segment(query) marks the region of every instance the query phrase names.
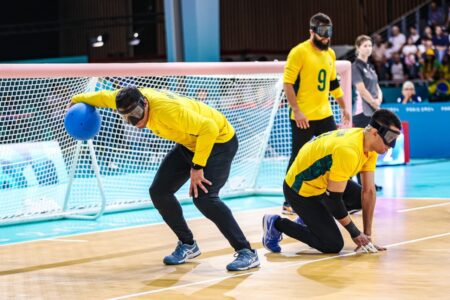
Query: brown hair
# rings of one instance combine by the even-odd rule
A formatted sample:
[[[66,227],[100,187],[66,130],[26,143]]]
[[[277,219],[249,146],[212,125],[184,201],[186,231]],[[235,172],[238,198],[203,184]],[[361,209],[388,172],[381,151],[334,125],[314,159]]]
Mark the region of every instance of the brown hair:
[[[372,43],[372,38],[366,35],[359,35],[356,39],[355,43],[355,47],[357,47],[357,48],[361,46],[364,42],[369,41]]]

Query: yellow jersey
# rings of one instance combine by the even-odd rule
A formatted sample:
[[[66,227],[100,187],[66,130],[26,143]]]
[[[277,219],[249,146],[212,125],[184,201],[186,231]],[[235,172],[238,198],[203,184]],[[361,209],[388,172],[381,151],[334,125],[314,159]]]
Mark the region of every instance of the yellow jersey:
[[[363,146],[364,136],[364,128],[352,128],[350,129],[342,129],[328,132],[321,135],[310,141],[301,148],[293,163],[289,169],[285,178],[286,183],[301,196],[308,197],[320,195],[325,192],[328,184],[328,180],[339,182],[347,181],[353,176],[360,172],[371,172],[375,171],[378,154],[374,150],[364,154]]]
[[[325,51],[319,50],[313,46],[309,39],[293,48],[289,53],[285,67],[283,79],[285,83],[292,84],[299,87],[296,91],[296,98],[300,111],[310,120],[320,120],[332,116],[332,109],[328,98],[330,93],[336,98],[342,97],[344,93],[342,89],[335,81],[337,78],[335,63],[336,57],[334,51],[330,48]],[[334,89],[330,90],[330,82],[335,82]],[[294,121],[294,116],[291,111],[290,118]]]
[[[215,143],[224,143],[232,139],[235,133],[234,129],[224,115],[216,110],[199,101],[167,91],[148,88],[139,89],[149,102],[149,117],[146,127],[151,130],[157,136],[167,139],[184,146],[194,153],[192,161],[193,163],[201,166],[205,166]],[[113,91],[103,91],[86,93],[75,95],[72,99],[73,103],[83,102],[98,107],[102,107],[116,109],[116,103],[115,99],[119,90]]]

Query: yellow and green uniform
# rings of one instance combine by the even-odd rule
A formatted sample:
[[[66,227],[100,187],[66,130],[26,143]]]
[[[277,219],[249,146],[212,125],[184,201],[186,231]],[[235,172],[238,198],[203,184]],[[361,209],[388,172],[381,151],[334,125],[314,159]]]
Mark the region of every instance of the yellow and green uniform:
[[[326,118],[332,116],[332,110],[328,98],[330,92],[335,98],[339,98],[343,96],[343,89],[338,85],[335,63],[336,57],[334,51],[330,48],[325,51],[321,51],[315,48],[309,40],[307,40],[293,48],[289,53],[285,67],[284,74],[284,83],[292,84],[296,86],[298,82],[298,90],[296,91],[297,103],[301,112],[310,120],[321,120]],[[294,116],[291,111],[290,119],[294,120]]]
[[[166,91],[147,88],[142,88],[141,92],[149,102],[149,117],[146,127],[151,130],[155,135],[175,142],[184,146],[194,153],[193,163],[201,166],[205,166],[215,143],[224,143],[228,141],[233,137],[235,133],[234,129],[223,114],[201,102],[196,100]],[[103,107],[116,109],[116,96],[119,90],[113,91],[105,91],[85,93],[77,95],[72,98],[73,103],[83,102],[98,107]]]
[[[353,176],[360,172],[371,171],[375,171],[376,163],[378,154],[373,150],[365,154],[363,149],[364,133],[364,128],[353,128],[337,130],[325,133],[307,143],[302,147],[288,171],[285,180],[287,185],[303,197],[317,196],[325,193],[329,180],[338,182],[347,181]]]

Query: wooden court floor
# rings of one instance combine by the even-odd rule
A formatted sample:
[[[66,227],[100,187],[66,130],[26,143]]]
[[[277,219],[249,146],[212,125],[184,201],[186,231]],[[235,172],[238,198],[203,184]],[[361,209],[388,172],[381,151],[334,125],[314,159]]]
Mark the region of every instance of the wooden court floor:
[[[172,251],[176,242],[175,237],[165,225],[152,225],[128,229],[95,233],[9,245],[0,247],[0,299],[266,299],[450,299],[450,200],[378,199],[373,235],[377,242],[388,247],[388,251],[375,254],[356,254],[352,251],[355,246],[345,232],[346,244],[344,250],[338,255],[321,254],[290,238],[285,238],[282,243],[283,252],[279,254],[268,253],[261,245],[261,219],[264,213],[279,213],[279,208],[265,209],[235,214],[252,244],[258,251],[262,267],[249,271],[233,273],[225,271],[225,265],[233,259],[233,251],[212,223],[204,219],[188,221],[204,254],[188,263],[180,266],[163,266],[162,257]],[[361,224],[361,215],[357,214],[352,217],[357,224]]]

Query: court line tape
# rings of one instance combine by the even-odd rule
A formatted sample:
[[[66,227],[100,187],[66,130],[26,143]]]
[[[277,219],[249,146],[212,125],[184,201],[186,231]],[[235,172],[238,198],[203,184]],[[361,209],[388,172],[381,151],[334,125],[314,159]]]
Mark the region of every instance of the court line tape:
[[[425,209],[437,207],[450,205],[450,202],[446,202],[448,203],[442,203],[430,205],[424,206],[413,208],[398,210],[396,211],[399,213],[407,212],[412,211],[420,210]]]
[[[257,274],[258,270],[251,271],[227,276],[223,276],[207,280],[200,281],[196,282],[164,288],[143,292],[131,294],[113,298],[109,298],[108,300],[118,300],[127,299],[168,291],[198,285],[202,285],[232,278],[240,277],[250,275],[254,273]],[[284,265],[268,269],[269,272],[276,270],[283,269],[305,265],[312,263],[330,260],[332,259],[345,257],[357,255],[365,255],[358,252],[351,252],[343,254],[332,256],[305,262],[300,262],[289,264]],[[448,233],[439,234],[416,239],[397,243],[390,244],[385,246],[387,248],[391,248],[407,244],[409,244],[441,237],[450,236],[450,232],[446,232]]]

